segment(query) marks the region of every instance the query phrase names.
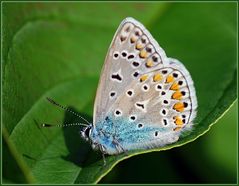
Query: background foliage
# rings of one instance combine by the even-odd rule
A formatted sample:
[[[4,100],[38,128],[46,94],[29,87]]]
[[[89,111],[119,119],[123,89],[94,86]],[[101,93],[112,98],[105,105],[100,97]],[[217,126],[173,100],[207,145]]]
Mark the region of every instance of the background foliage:
[[[233,106],[230,112],[209,133],[195,141],[194,140],[206,132],[229,107],[236,99],[237,72],[236,55],[236,14],[237,8],[236,3],[82,3],[13,3],[3,2],[2,7],[3,28],[2,32],[3,42],[2,60],[3,86],[3,125],[2,129],[3,137],[3,174],[4,182],[13,183],[88,183],[97,182],[106,174],[120,161],[133,155],[145,153],[150,151],[137,151],[124,155],[107,157],[107,166],[103,167],[100,154],[95,153],[80,139],[78,127],[62,129],[52,128],[48,129],[38,127],[42,122],[57,123],[70,123],[78,119],[55,108],[47,103],[45,98],[49,96],[92,120],[94,96],[104,58],[117,26],[125,17],[132,16],[144,24],[164,49],[168,55],[177,58],[182,61],[189,70],[195,83],[199,103],[198,114],[193,132],[185,135],[177,143],[158,150],[165,150],[194,141],[179,148],[136,156],[119,163],[101,182],[122,182],[181,183],[185,182],[196,183],[236,183],[236,115],[237,105]]]

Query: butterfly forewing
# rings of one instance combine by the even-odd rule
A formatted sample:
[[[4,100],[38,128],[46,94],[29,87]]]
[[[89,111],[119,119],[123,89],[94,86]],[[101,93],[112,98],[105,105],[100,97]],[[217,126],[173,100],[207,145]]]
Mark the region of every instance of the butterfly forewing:
[[[109,109],[114,102],[118,99],[120,95],[124,95],[126,87],[142,75],[157,68],[161,68],[163,63],[166,63],[167,59],[165,54],[163,50],[152,37],[149,32],[145,29],[143,25],[131,18],[126,18],[120,25],[114,37],[106,57],[103,69],[101,73],[101,77],[97,92],[95,103],[94,112],[94,123],[98,120],[104,118]]]

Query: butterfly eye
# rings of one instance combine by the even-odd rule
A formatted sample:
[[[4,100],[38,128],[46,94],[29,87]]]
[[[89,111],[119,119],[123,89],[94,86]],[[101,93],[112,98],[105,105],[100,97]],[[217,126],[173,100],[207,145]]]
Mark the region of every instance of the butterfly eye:
[[[83,138],[87,141],[89,140],[89,138],[91,131],[91,127],[90,126],[85,128],[84,128],[82,132],[81,130],[81,134]]]

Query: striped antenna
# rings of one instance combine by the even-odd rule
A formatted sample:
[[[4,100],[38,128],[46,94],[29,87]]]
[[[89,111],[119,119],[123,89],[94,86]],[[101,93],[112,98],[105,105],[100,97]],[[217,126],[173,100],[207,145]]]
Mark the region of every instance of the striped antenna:
[[[86,123],[90,125],[91,123],[87,120],[78,114],[74,112],[66,107],[63,106],[51,99],[52,98],[47,97],[46,99],[51,103],[54,105],[55,105],[68,112],[69,112],[78,117],[85,121]]]
[[[76,126],[83,126],[87,127],[89,125],[82,123],[76,123],[62,124],[58,124],[56,125],[52,124],[44,123],[43,122],[42,127],[61,127]]]

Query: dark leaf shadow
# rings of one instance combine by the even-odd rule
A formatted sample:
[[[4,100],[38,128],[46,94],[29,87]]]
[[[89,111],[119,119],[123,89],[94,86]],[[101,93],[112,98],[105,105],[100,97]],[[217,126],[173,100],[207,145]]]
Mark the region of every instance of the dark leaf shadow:
[[[69,153],[67,156],[65,156],[61,157],[68,161],[72,162],[77,165],[83,167],[87,166],[101,159],[101,154],[94,151],[92,149],[89,142],[87,142],[81,137],[80,132],[84,126],[71,126],[67,127],[62,127],[65,140],[65,143],[68,149]],[[83,120],[78,117],[66,111],[64,119],[64,123],[76,123],[80,122],[85,123]],[[93,120],[90,116],[79,112],[73,107],[68,107],[69,109],[83,117],[89,121]]]

